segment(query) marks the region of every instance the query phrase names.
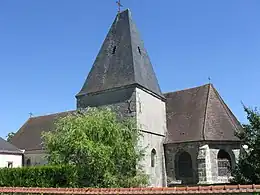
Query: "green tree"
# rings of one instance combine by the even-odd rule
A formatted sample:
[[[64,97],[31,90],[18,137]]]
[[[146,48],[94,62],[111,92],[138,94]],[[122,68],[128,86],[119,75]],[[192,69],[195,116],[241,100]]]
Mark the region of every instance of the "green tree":
[[[260,183],[260,115],[257,109],[251,109],[244,106],[244,109],[247,115],[247,118],[249,122],[248,124],[243,125],[243,130],[236,135],[242,140],[242,142],[243,148],[241,152],[240,157],[233,174],[234,176],[234,181],[235,183],[244,184],[255,184]]]
[[[8,142],[10,142],[10,141],[15,134],[14,132],[12,132],[8,133],[8,135],[6,137]]]
[[[135,187],[147,184],[147,177],[137,165],[143,157],[143,149],[138,146],[138,141],[140,137],[140,133],[137,129],[133,120],[120,117],[114,112],[107,108],[103,109],[94,108],[90,108],[85,111],[78,111],[58,120],[55,126],[56,128],[49,132],[43,133],[44,146],[47,152],[47,158],[49,163],[55,165],[64,165],[69,164],[75,166],[81,178],[79,186],[94,187]]]

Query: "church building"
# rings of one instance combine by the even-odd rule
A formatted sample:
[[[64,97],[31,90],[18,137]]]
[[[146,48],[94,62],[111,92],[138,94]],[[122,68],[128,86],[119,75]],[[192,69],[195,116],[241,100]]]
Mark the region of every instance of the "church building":
[[[77,104],[77,109],[83,109],[89,107],[111,106],[126,117],[135,117],[138,126],[143,136],[141,142],[142,146],[146,147],[146,155],[142,162],[145,172],[150,176],[150,186],[169,186],[181,184],[205,184],[228,183],[231,175],[230,170],[235,164],[238,158],[240,150],[240,140],[235,136],[235,132],[241,129],[241,125],[211,83],[184,90],[167,93],[162,92],[159,85],[149,57],[129,10],[128,9],[118,13],[107,35],[82,88],[76,96]],[[40,116],[30,117],[12,138],[11,143],[18,148],[24,151],[24,166],[30,166],[41,165],[47,163],[44,158],[45,151],[42,147],[41,132],[53,130],[55,120],[60,117],[64,117],[73,111]]]

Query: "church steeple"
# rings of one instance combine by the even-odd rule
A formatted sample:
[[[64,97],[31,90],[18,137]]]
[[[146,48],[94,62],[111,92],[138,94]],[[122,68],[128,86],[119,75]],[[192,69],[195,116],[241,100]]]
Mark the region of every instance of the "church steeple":
[[[131,14],[129,9],[117,14],[117,15],[98,54],[93,66],[81,90],[77,95],[78,96],[94,94],[114,89],[134,86],[142,88],[156,96],[163,98],[158,82],[149,58],[147,52],[144,47],[144,45],[139,35],[137,28],[132,19]]]

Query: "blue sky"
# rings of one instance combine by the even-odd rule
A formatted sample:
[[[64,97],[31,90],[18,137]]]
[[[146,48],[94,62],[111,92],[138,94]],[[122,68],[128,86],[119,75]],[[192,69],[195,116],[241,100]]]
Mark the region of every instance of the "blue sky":
[[[112,22],[117,12],[115,0],[43,0],[39,1],[31,0],[0,0],[0,7],[0,97],[0,136],[5,137],[9,131],[17,131],[28,118],[31,111],[34,115],[39,115],[75,109],[76,105],[75,95],[80,89],[89,71]],[[125,8],[129,8],[143,38],[158,78],[162,91],[167,92],[188,88],[208,83],[208,77],[211,77],[212,82],[223,98],[240,121],[245,122],[245,115],[241,105],[241,101],[251,107],[260,106],[260,92],[259,88],[260,80],[260,0],[217,0],[213,1],[205,0],[165,0],[161,1],[149,0],[121,0]]]

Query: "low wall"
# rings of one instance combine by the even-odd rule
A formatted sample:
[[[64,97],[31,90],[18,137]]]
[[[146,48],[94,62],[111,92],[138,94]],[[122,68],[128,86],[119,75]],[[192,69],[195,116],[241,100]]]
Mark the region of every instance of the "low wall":
[[[71,194],[77,194],[100,195],[143,195],[141,194],[148,195],[153,195],[186,194],[255,194],[260,192],[260,185],[219,185],[217,186],[196,186],[188,187],[190,186],[182,187],[160,188],[37,188],[15,187],[0,187],[0,193],[13,193],[24,194],[22,193],[31,194]]]

